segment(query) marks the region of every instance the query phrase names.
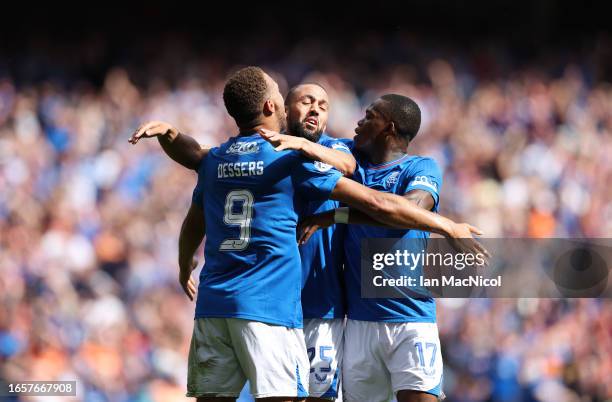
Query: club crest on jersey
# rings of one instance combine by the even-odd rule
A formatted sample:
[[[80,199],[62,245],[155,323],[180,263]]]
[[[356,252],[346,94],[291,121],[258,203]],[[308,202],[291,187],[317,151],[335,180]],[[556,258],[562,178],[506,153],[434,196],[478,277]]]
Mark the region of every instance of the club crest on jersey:
[[[399,171],[395,171],[388,176],[385,181],[385,187],[386,189],[390,189],[393,185],[397,183],[399,176],[401,172]]]
[[[256,142],[238,142],[233,144],[226,150],[226,154],[232,154],[243,155],[247,154],[258,153],[260,150],[259,144]]]
[[[329,171],[332,167],[333,166],[319,161],[315,161],[314,164],[315,167],[318,171],[323,172]]]
[[[409,186],[414,186],[419,185],[427,187],[437,192],[438,190],[436,182],[435,182],[428,177],[426,176],[415,176],[413,180],[409,183]]]

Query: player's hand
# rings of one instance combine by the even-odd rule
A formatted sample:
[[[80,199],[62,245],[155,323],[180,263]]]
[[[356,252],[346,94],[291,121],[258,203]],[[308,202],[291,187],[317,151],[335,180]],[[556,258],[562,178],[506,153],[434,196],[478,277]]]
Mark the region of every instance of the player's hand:
[[[258,130],[262,138],[263,138],[267,141],[274,147],[276,151],[291,150],[301,151],[303,149],[305,141],[308,141],[303,138],[295,136],[283,134],[273,131],[262,128]]]
[[[452,222],[450,226],[449,233],[447,234],[447,238],[453,248],[458,252],[468,254],[483,254],[487,263],[490,257],[490,254],[484,246],[473,237],[475,235],[483,235],[483,231],[467,223],[458,223]]]
[[[179,132],[177,129],[168,123],[161,121],[150,121],[140,126],[132,135],[128,141],[129,142],[134,145],[142,138],[147,138],[168,135],[172,139],[176,138]]]
[[[185,293],[192,302],[195,298],[196,292],[196,285],[191,273],[197,266],[198,262],[196,259],[193,259],[191,265],[191,266],[189,271],[181,269],[179,273],[179,281],[182,288]]]
[[[326,228],[334,224],[334,210],[309,216],[299,223],[297,229],[297,240],[299,245],[305,244],[316,231],[323,228]]]

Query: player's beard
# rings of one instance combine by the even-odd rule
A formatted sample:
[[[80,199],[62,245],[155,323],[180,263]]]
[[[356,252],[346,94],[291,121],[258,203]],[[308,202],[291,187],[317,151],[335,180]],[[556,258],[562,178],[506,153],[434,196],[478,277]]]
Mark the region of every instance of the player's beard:
[[[314,131],[309,130],[305,128],[305,123],[297,121],[289,124],[289,133],[296,136],[304,138],[312,142],[317,143],[322,135],[323,129],[318,128]]]

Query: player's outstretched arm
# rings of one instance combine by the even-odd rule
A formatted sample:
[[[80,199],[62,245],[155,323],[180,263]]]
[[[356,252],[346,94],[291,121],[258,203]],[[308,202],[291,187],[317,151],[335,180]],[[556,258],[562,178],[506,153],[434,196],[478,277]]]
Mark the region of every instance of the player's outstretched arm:
[[[378,221],[388,226],[399,228],[416,229],[447,235],[452,231],[452,221],[440,215],[427,211],[398,195],[380,192],[366,187],[349,179],[341,178],[337,183],[330,198],[343,202],[364,212]]]
[[[464,241],[454,244],[455,248],[475,252],[480,252],[488,256],[488,251],[472,238],[474,234],[481,235],[482,231],[475,227],[465,223],[457,223],[447,218],[424,209],[405,198],[394,194],[384,193],[366,187],[349,179],[340,178],[331,194],[331,198],[343,202],[360,210],[376,220],[391,227],[422,230],[440,234],[451,239],[467,239]],[[350,218],[348,215],[343,223],[349,223]]]
[[[305,243],[317,230],[328,227],[335,223],[345,223],[352,224],[376,226],[401,229],[410,229],[403,226],[395,225],[389,225],[355,208],[343,207],[323,212],[309,216],[300,222],[298,229],[298,242],[301,244]],[[417,190],[415,189],[401,196],[419,207],[429,211],[434,207],[434,200],[430,193],[423,190]]]
[[[205,218],[202,208],[192,203],[182,225],[179,237],[179,248],[178,259],[180,271],[179,272],[179,281],[184,291],[190,300],[194,300],[196,289],[195,282],[191,274],[197,265],[197,261],[194,257],[195,253],[202,242],[205,234]]]
[[[414,189],[401,196],[419,207],[428,211],[432,210],[435,204],[434,200],[430,193],[424,190]],[[369,225],[374,226],[392,227],[400,229],[404,229],[404,227],[392,226],[380,221],[369,215],[355,208],[351,208],[349,211],[349,219],[348,223],[353,224]]]
[[[142,138],[147,138],[156,137],[165,153],[176,162],[189,169],[196,170],[202,160],[210,149],[202,147],[193,137],[180,133],[178,129],[167,123],[160,121],[152,121],[144,124],[137,129],[132,135],[128,141],[134,145]]]
[[[279,151],[286,150],[295,150],[300,152],[305,156],[313,160],[322,162],[335,167],[346,176],[351,176],[356,168],[356,160],[352,155],[335,149],[329,148],[313,142],[301,137],[283,134],[273,131],[265,129],[259,129],[260,135]]]

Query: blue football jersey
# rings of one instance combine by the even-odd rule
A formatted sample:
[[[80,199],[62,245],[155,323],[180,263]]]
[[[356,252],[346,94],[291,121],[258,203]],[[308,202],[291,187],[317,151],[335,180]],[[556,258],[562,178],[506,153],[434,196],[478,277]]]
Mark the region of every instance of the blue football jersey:
[[[419,298],[410,297],[377,299],[361,297],[361,240],[371,238],[385,238],[412,239],[409,244],[417,246],[421,242],[419,249],[426,249],[429,233],[417,230],[404,230],[364,225],[348,225],[345,241],[345,276],[348,305],[348,318],[358,320],[388,322],[436,322],[436,309],[434,299],[429,297]],[[431,194],[435,203],[433,211],[438,211],[439,193],[442,182],[441,170],[433,159],[424,157],[406,155],[397,160],[379,165],[372,165],[363,159],[357,158],[358,167],[352,179],[366,186],[378,191],[403,195],[413,190],[424,190]]]
[[[300,246],[300,253],[302,264],[304,287],[302,291],[302,304],[304,318],[322,318],[326,319],[343,318],[345,314],[345,298],[342,268],[343,262],[343,248],[346,225],[333,225],[327,228],[316,231],[306,244]],[[334,200],[310,201],[300,216],[305,217],[337,208],[340,202]],[[338,139],[322,134],[318,144],[350,154],[351,152],[347,146]]]
[[[301,291],[302,287],[302,269],[296,239],[297,211],[303,208],[300,203],[327,199],[341,176],[337,170],[312,162],[295,151],[275,151],[272,146],[256,134],[233,137],[219,147],[213,148],[202,162],[198,171],[198,183],[193,195],[193,202],[203,206],[206,223],[205,264],[200,275],[195,317],[233,317],[292,327],[302,327]]]

